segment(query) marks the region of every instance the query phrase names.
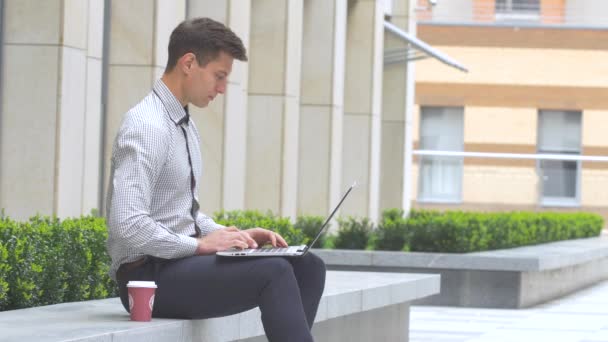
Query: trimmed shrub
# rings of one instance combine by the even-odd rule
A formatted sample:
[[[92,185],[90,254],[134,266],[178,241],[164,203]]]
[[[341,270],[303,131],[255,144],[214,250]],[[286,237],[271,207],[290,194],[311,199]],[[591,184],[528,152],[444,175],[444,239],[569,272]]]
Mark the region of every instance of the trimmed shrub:
[[[338,233],[334,241],[334,247],[340,249],[367,249],[372,231],[374,227],[372,222],[367,218],[358,218],[350,217],[345,219],[341,218],[338,219],[339,227]]]
[[[114,282],[107,276],[111,260],[106,250],[107,230],[104,218],[92,217],[84,217],[79,219],[72,219],[64,220],[62,226],[66,233],[68,252],[76,256],[78,260],[66,263],[65,268],[68,276],[78,282],[77,284],[70,284],[67,293],[75,298],[67,297],[68,301],[77,300],[83,300],[76,298],[93,299],[107,298],[112,295],[116,295]]]
[[[382,218],[374,235],[376,236],[374,245],[374,249],[398,251],[409,251],[409,232],[403,210],[397,209],[391,209],[383,212]]]
[[[54,218],[35,216],[25,222],[16,222],[0,214],[0,311],[66,302],[113,297],[117,296],[117,287],[108,274],[110,259],[106,251],[107,230],[104,218],[90,216],[61,220]],[[402,210],[392,209],[384,212],[377,230],[368,218],[338,218],[339,229],[337,235],[323,235],[321,240],[315,246],[319,248],[406,250],[425,252],[461,253],[514,247],[568,239],[598,236],[604,226],[604,219],[599,215],[587,213],[532,213],[528,212],[484,213],[453,211],[442,212],[423,210],[413,210],[408,218],[404,218]],[[241,228],[262,227],[278,232],[291,244],[308,243],[323,223],[323,218],[315,216],[300,216],[294,227],[289,219],[253,211],[228,211],[216,214],[216,222]]]
[[[403,210],[391,209],[384,212],[377,229],[370,231],[362,226],[372,226],[369,222],[363,224],[361,220],[352,218],[341,221],[340,230],[333,240],[333,244],[326,244],[325,248],[369,249],[404,251],[455,253],[463,253],[516,247],[562,240],[598,236],[604,224],[603,218],[599,215],[587,213],[559,213],[545,212],[541,213],[523,212],[485,213],[454,211],[443,212],[424,210],[413,210],[407,219],[403,217]]]
[[[7,244],[8,237],[12,236],[10,228],[2,229],[2,227],[9,227],[15,224],[11,221],[10,221],[2,215],[0,218],[0,312],[6,309],[10,300],[9,295],[9,278],[12,267],[9,258],[9,250]]]
[[[318,233],[325,220],[323,217],[317,216],[301,216],[298,217],[294,226],[295,229],[301,231],[305,237],[304,244],[308,244],[312,242],[315,237]],[[320,248],[325,245],[326,241],[327,231],[327,227],[324,232],[320,235],[318,239],[315,243],[315,248]]]
[[[36,216],[21,224],[4,217],[0,218],[0,281],[0,311],[67,302],[111,297],[118,295],[115,284],[108,275],[109,259],[105,249],[107,234],[104,220],[100,218],[86,217],[61,221],[56,218]]]
[[[8,262],[8,251],[4,244],[5,243],[0,242],[0,311],[2,311],[2,308],[6,307],[9,299],[8,294],[9,285],[7,281],[8,275],[11,269],[11,268]]]
[[[598,236],[604,225],[603,219],[600,215],[588,213],[557,213],[547,212],[539,213],[525,212],[483,213],[452,211],[447,211],[443,213],[435,212],[413,211],[406,223],[409,239],[410,250],[424,252],[436,252],[459,253],[509,248],[569,239]]]

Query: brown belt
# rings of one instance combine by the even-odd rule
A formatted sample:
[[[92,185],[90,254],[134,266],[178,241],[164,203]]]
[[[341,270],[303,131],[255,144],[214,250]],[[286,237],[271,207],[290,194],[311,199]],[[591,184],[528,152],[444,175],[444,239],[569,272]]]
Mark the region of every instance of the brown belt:
[[[126,263],[124,263],[120,265],[118,270],[117,271],[117,278],[122,278],[122,276],[131,271],[143,265],[148,261],[149,261],[151,257],[145,256],[141,258],[132,262]],[[192,237],[198,238],[199,236],[198,232],[189,236]]]
[[[148,261],[148,257],[143,257],[139,259],[132,262],[126,263],[121,264],[117,272],[117,278],[122,278],[122,276],[131,271],[143,265]]]

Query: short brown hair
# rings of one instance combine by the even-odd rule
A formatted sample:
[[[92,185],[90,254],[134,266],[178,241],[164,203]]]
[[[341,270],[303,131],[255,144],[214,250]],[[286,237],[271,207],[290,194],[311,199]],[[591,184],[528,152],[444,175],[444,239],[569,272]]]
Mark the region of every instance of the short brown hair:
[[[176,66],[178,59],[187,53],[194,53],[199,64],[203,66],[218,57],[221,52],[227,53],[235,59],[242,61],[247,61],[246,50],[240,38],[231,30],[223,24],[208,18],[193,18],[181,22],[173,31],[170,37],[168,49],[168,60],[165,72],[171,71]]]

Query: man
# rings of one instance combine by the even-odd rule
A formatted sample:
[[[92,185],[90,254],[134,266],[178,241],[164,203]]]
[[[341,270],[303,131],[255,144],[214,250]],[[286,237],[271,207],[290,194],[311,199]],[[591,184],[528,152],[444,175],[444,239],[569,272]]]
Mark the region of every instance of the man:
[[[168,63],[162,78],[155,83],[151,92],[138,104],[126,113],[113,146],[112,165],[107,207],[107,216],[109,235],[107,246],[112,259],[111,276],[117,281],[123,306],[129,311],[126,283],[131,280],[154,280],[158,286],[152,316],[171,318],[207,318],[234,314],[259,306],[266,335],[272,341],[313,341],[310,332],[324,287],[326,266],[318,257],[310,253],[300,258],[218,258],[215,253],[232,247],[247,248],[270,243],[274,246],[288,246],[280,235],[261,228],[245,230],[218,225],[209,217],[199,212],[197,196],[202,166],[198,132],[188,113],[188,104],[205,107],[218,95],[225,92],[234,59],[247,61],[246,52],[240,39],[229,29],[222,24],[207,18],[185,20],[175,28],[170,38]]]

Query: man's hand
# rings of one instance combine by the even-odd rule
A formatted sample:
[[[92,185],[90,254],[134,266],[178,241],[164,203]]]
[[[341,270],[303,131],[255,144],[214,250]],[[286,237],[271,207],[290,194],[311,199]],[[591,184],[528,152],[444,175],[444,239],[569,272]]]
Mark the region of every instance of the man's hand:
[[[226,228],[217,230],[210,233],[198,240],[198,247],[196,251],[196,255],[212,254],[234,247],[243,249],[246,248],[257,248],[257,244],[251,236],[244,231],[240,231],[237,227],[228,227]]]
[[[282,236],[279,234],[263,228],[253,228],[242,231],[247,234],[260,245],[263,245],[269,243],[274,247],[287,247],[288,245]]]

